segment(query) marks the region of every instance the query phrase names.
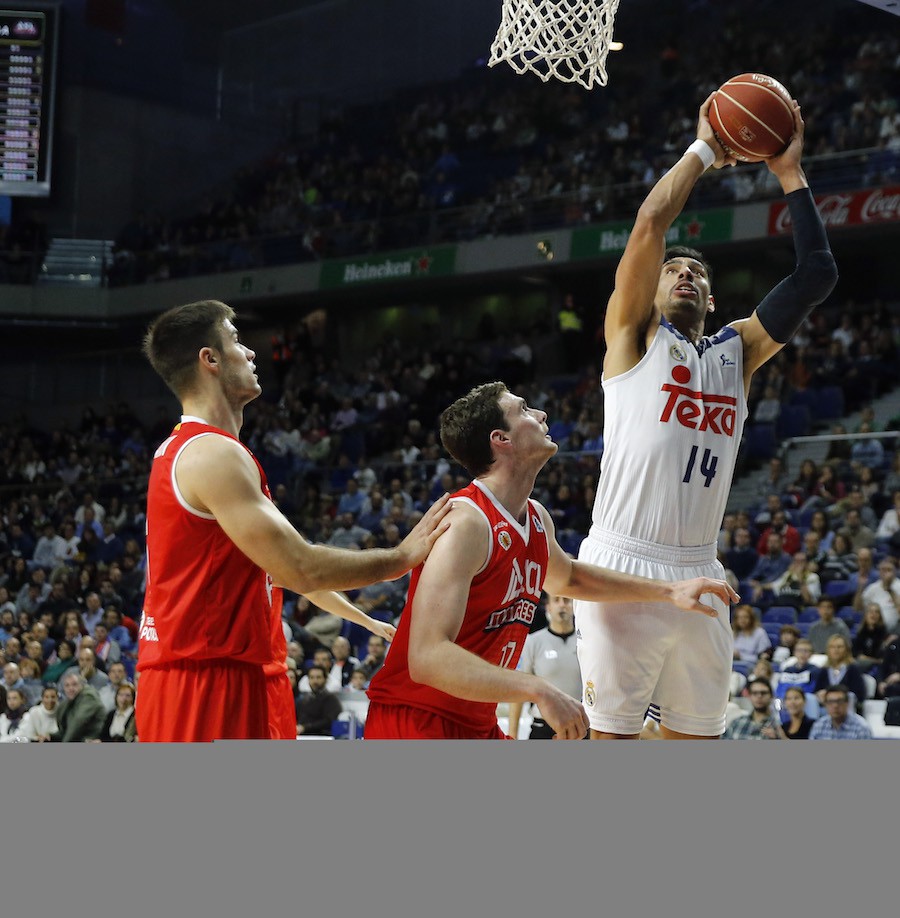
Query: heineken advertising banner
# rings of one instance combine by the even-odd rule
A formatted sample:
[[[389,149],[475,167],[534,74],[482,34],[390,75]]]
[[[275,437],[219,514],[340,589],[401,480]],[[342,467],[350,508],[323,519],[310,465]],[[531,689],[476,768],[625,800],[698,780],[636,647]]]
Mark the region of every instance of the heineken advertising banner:
[[[734,212],[731,207],[683,214],[678,217],[666,234],[666,245],[678,245],[697,246],[705,243],[730,241],[732,237]],[[571,260],[591,258],[607,255],[618,255],[623,253],[634,222],[615,222],[574,230],[572,234]]]
[[[446,246],[438,248],[418,249],[350,259],[327,261],[322,264],[319,280],[320,289],[345,287],[372,282],[415,279],[452,275],[455,271],[457,246]]]

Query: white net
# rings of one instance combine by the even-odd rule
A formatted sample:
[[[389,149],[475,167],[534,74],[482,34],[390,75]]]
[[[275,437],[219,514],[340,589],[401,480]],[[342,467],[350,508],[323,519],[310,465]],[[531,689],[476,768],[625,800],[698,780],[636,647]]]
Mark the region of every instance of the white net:
[[[615,16],[620,0],[503,0],[501,23],[491,47],[490,67],[504,60],[519,74],[533,72],[546,82],[552,77],[565,82],[576,82],[591,90],[595,84],[606,85],[608,80],[605,64],[611,43]]]

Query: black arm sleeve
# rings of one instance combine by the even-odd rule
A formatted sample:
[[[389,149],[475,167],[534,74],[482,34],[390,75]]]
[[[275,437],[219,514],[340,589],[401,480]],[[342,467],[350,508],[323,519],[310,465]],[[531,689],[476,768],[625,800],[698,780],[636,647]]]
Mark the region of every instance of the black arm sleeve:
[[[787,344],[814,307],[826,299],[836,285],[838,274],[823,223],[818,213],[810,189],[804,188],[785,195],[791,217],[797,262],[794,272],[774,287],[757,307],[756,313],[765,330],[776,341]]]

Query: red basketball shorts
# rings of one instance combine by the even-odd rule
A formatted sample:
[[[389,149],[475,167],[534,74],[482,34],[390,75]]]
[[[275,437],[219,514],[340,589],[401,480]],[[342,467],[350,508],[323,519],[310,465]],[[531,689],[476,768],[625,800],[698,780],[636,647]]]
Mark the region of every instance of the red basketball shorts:
[[[140,672],[135,708],[138,742],[209,742],[219,739],[268,739],[269,735],[266,679],[261,665],[219,660],[181,661],[157,668],[149,668]]]
[[[365,720],[364,740],[377,739],[406,740],[425,739],[472,739],[485,740],[510,739],[496,723],[491,728],[480,730],[465,726],[442,717],[435,713],[408,706],[371,702]]]
[[[285,672],[266,675],[266,683],[268,710],[268,718],[269,738],[274,739],[297,740],[297,722],[295,704],[290,683]]]

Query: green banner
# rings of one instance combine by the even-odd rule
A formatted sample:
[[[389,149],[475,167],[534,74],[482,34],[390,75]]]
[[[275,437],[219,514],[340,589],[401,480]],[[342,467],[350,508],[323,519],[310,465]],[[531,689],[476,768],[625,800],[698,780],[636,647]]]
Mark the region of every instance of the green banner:
[[[666,233],[666,245],[698,246],[705,243],[730,241],[732,237],[734,211],[732,207],[681,214]],[[619,255],[624,251],[633,224],[629,222],[616,222],[573,230],[570,256],[572,260],[598,257],[606,255]]]
[[[455,271],[457,246],[446,246],[437,248],[419,249],[351,259],[324,261],[321,267],[319,282],[320,289],[329,289],[379,281],[393,281],[452,275]]]

